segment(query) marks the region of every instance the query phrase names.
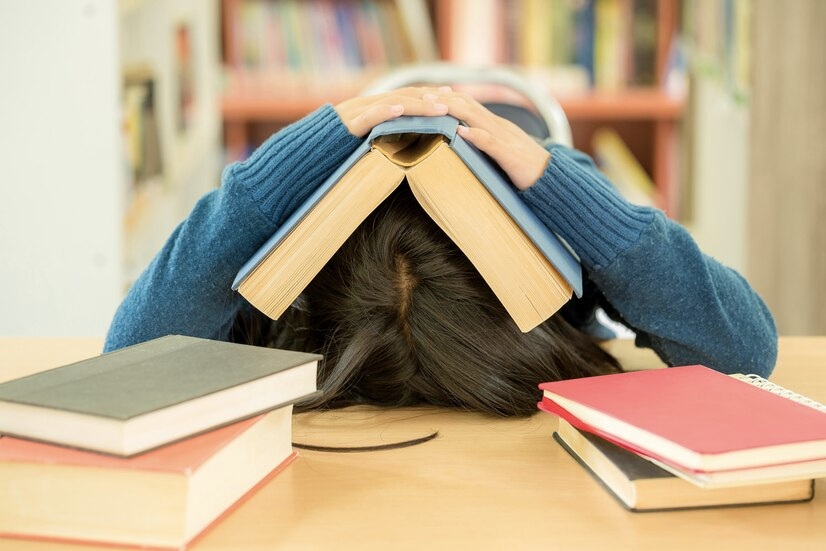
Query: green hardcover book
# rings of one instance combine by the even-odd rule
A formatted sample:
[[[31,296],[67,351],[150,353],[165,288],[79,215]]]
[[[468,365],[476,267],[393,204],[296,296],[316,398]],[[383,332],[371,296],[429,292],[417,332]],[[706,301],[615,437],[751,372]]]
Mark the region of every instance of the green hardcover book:
[[[167,336],[71,364],[0,384],[0,433],[121,456],[129,456],[298,401],[315,392],[318,355],[180,336]]]

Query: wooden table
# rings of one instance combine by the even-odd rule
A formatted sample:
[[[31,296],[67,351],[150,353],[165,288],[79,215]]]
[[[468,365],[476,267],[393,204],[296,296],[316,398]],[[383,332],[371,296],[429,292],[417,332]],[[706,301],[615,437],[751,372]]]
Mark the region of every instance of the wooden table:
[[[343,446],[393,442],[438,431],[438,438],[414,447],[367,453],[334,453],[302,451],[294,464],[202,537],[192,547],[197,550],[346,549],[623,549],[636,550],[657,549],[752,550],[761,549],[805,550],[826,549],[826,480],[818,480],[815,500],[802,504],[765,506],[656,513],[631,513],[622,508],[552,441],[555,421],[552,416],[540,413],[528,419],[494,419],[480,415],[434,410],[385,410],[355,409],[297,416],[294,423],[294,441]],[[30,339],[0,338],[0,379],[7,379],[97,354],[101,339]],[[772,381],[826,403],[826,337],[781,338],[779,362]],[[653,355],[637,351],[623,341],[610,346],[628,368],[654,367],[660,364]],[[95,547],[0,539],[1,550],[100,550]]]

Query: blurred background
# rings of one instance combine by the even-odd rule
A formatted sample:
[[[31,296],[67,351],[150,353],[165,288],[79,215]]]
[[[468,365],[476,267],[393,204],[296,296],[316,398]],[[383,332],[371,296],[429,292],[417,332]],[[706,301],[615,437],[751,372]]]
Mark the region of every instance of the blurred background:
[[[124,293],[200,196],[217,185],[224,165],[244,158],[270,134],[324,104],[351,97],[390,69],[439,60],[465,65],[511,67],[561,103],[570,121],[575,146],[591,154],[630,200],[655,206],[686,226],[706,252],[743,274],[771,306],[782,335],[826,335],[826,63],[826,0],[345,0],[0,0],[0,335],[103,335]]]

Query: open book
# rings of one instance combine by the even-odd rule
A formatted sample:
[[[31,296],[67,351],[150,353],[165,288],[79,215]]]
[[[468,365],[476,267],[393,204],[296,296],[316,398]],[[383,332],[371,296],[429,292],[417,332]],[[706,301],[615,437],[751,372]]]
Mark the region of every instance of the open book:
[[[437,117],[403,117],[378,125],[366,140],[241,269],[233,285],[250,303],[273,319],[277,319],[293,302],[364,219],[398,187],[406,182],[423,208],[470,260],[523,332],[527,332],[550,317],[575,294],[582,295],[581,269],[578,261],[563,242],[545,226],[519,198],[514,187],[494,164],[455,133],[459,122],[451,116]]]

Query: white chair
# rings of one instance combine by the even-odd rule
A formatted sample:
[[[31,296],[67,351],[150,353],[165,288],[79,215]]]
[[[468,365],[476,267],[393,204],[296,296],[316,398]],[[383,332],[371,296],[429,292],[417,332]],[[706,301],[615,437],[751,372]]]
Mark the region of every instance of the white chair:
[[[361,95],[370,95],[412,85],[494,85],[516,93],[521,101],[514,103],[499,101],[487,101],[483,98],[476,98],[493,112],[510,120],[543,143],[548,141],[572,147],[573,143],[570,125],[562,107],[552,96],[538,89],[527,77],[504,67],[466,66],[442,62],[405,65],[391,70],[371,83],[361,91]],[[634,334],[630,329],[611,319],[600,307],[587,331],[601,338],[633,338]]]
[[[436,85],[489,86],[500,87],[524,99],[524,102],[490,101],[480,97],[476,98],[493,112],[510,120],[541,141],[549,141],[572,147],[572,138],[570,125],[562,107],[552,96],[538,89],[526,76],[504,67],[490,67],[468,66],[442,62],[405,65],[392,69],[387,73],[375,80],[362,90],[361,95],[369,95],[388,91],[405,86],[418,85]],[[471,88],[468,92],[476,97]]]

